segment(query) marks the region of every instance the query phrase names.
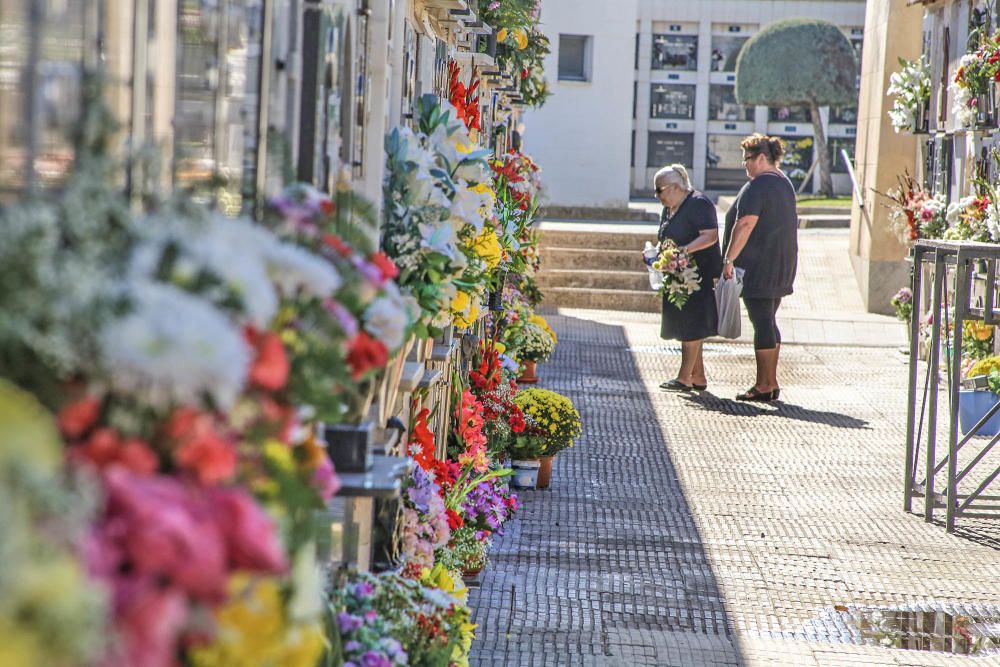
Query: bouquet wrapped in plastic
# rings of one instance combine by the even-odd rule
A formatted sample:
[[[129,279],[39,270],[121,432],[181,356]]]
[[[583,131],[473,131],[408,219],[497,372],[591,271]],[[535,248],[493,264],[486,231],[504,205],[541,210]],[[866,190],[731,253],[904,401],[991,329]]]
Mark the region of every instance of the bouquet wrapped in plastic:
[[[701,280],[696,263],[690,254],[680,248],[674,241],[667,239],[655,245],[647,241],[643,253],[643,258],[649,272],[650,285],[653,290],[666,295],[669,302],[679,309],[683,307],[692,293],[701,289]]]

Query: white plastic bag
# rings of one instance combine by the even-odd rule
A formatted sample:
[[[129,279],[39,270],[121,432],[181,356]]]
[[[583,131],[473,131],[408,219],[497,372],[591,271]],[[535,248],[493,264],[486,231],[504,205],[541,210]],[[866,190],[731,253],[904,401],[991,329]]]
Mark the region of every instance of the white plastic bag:
[[[721,278],[715,289],[715,295],[718,313],[718,335],[728,339],[738,339],[741,334],[741,314],[740,301],[743,285],[744,270],[740,268],[734,268],[734,277],[728,280]]]
[[[659,257],[659,244],[655,245],[647,241],[643,253],[643,259],[648,271],[648,276],[651,289],[658,292],[662,286],[664,279],[662,272],[657,270],[652,267],[653,262]]]

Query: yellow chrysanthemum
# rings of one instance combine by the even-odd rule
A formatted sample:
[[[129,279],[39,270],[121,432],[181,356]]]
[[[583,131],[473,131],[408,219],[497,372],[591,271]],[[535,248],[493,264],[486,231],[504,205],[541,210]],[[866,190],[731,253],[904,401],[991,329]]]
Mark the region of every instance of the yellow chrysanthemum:
[[[457,313],[463,313],[468,310],[471,302],[471,297],[469,293],[459,290],[451,303],[451,311]]]
[[[508,31],[505,27],[497,33],[497,41],[501,43],[506,41],[508,35]]]
[[[536,324],[548,333],[552,339],[554,343],[558,343],[558,339],[556,334],[545,319],[541,315],[533,314],[529,319],[530,323]]]

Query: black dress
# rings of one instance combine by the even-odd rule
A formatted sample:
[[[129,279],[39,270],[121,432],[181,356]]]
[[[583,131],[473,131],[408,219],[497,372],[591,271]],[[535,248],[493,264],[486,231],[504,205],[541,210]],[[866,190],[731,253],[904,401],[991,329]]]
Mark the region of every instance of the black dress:
[[[701,280],[701,288],[690,296],[682,309],[678,309],[664,295],[662,302],[661,338],[685,341],[693,341],[716,335],[718,331],[718,316],[714,293],[714,282],[721,276],[722,258],[719,242],[711,246],[693,253]],[[692,191],[671,218],[667,216],[668,209],[664,208],[657,240],[670,239],[683,246],[695,240],[703,230],[718,229],[716,208],[708,198],[696,191]]]

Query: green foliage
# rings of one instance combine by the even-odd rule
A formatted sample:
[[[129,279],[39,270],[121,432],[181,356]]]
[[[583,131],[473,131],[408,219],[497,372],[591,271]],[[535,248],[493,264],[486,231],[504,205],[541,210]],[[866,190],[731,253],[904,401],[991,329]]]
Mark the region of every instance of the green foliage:
[[[819,106],[855,104],[857,98],[856,81],[858,66],[852,45],[836,25],[815,19],[790,19],[772,24],[747,41],[738,57],[736,72],[736,95],[740,104],[776,106],[802,106],[813,102]]]

